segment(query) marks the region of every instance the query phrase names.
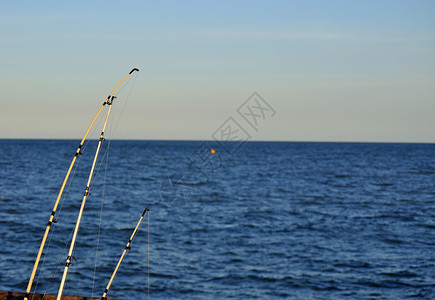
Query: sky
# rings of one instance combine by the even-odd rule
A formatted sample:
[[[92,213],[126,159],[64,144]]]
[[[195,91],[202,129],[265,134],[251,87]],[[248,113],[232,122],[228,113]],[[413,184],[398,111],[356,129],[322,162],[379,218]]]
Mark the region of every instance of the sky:
[[[121,93],[124,97],[113,138],[159,140],[165,139],[210,140],[215,132],[231,118],[250,135],[252,140],[290,141],[401,142],[435,143],[435,0],[400,1],[369,1],[188,1],[85,1],[63,2],[53,1],[23,2],[3,1],[0,13],[0,138],[80,139],[102,102],[123,77],[135,66],[140,70]],[[270,108],[257,127],[252,127],[239,113],[256,99]]]

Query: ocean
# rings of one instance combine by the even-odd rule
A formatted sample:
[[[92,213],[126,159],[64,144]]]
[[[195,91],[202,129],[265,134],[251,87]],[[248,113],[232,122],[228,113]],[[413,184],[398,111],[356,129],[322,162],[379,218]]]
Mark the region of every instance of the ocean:
[[[109,298],[138,299],[435,299],[435,144],[260,142],[231,143],[184,141],[105,141],[85,208],[74,253],[76,259],[68,274],[64,295],[101,296],[132,232],[145,208],[149,209],[108,293]],[[61,184],[79,143],[75,140],[0,140],[0,290],[25,292],[37,252]],[[52,228],[34,285],[36,292],[56,294],[65,264],[72,231],[77,217],[96,145],[94,140],[86,144],[56,214],[57,222]]]

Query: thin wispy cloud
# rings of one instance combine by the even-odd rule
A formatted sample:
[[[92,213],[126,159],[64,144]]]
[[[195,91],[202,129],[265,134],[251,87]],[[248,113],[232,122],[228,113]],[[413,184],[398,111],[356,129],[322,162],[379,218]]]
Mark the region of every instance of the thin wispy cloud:
[[[210,38],[229,39],[263,40],[293,40],[297,39],[314,40],[340,40],[349,38],[348,35],[336,32],[324,32],[320,31],[304,32],[296,32],[274,31],[266,31],[244,30],[203,30],[199,31],[194,31],[186,35],[195,36],[206,37]]]
[[[354,41],[383,43],[390,42],[432,41],[434,39],[430,36],[400,35],[387,33],[360,32],[351,32],[329,31],[318,30],[304,31],[272,31],[240,30],[200,30],[198,31],[180,32],[173,35],[170,33],[161,35],[162,38],[165,37],[169,38],[170,36],[188,38],[204,38],[224,40],[260,41],[290,41],[294,40],[319,41]]]

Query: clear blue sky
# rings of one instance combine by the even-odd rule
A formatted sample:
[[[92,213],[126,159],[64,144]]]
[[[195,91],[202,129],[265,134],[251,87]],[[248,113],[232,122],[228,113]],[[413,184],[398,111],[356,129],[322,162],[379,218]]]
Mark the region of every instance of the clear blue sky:
[[[263,123],[257,132],[250,131],[254,140],[317,141],[362,141],[435,142],[435,1],[362,1],[130,1],[123,3],[119,1],[29,2],[25,3],[3,2],[0,14],[0,138],[80,138],[102,101],[116,84],[133,66],[140,69],[135,85],[114,137],[140,139],[210,139],[214,131],[230,116],[237,116],[236,109],[256,90],[276,110],[276,115]]]

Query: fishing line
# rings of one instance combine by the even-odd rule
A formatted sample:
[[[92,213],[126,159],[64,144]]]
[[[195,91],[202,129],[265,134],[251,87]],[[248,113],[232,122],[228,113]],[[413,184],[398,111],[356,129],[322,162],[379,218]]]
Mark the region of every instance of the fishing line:
[[[105,189],[106,182],[106,178],[108,166],[109,154],[109,148],[112,141],[111,139],[110,141],[110,137],[106,138],[108,139],[107,146],[105,147],[105,151],[103,155],[98,157],[99,160],[98,165],[95,171],[94,170],[94,175],[91,181],[90,187],[94,186],[94,183],[97,178],[100,171],[103,163],[106,162],[105,173],[103,184],[103,190],[104,188]],[[115,112],[114,108],[117,107],[112,104],[112,111]],[[109,119],[114,117],[110,116],[109,115]],[[109,123],[109,127],[111,127],[111,123]],[[103,195],[104,193],[104,189],[103,191]]]
[[[100,237],[101,235],[102,217],[104,202],[104,195],[105,191],[107,174],[109,159],[109,151],[111,140],[109,141],[102,159],[93,178],[92,182],[92,186],[97,177],[103,162],[106,161],[105,168],[105,172],[103,182],[103,188],[101,201],[100,212],[100,219],[98,229],[96,251],[95,258],[93,279],[91,296],[94,297],[95,282],[97,266],[99,246]],[[107,130],[107,135],[109,139],[113,136],[116,131],[118,123],[122,116],[125,109],[131,93],[136,77],[125,101],[124,99],[121,112],[118,117],[117,108],[117,105],[112,104],[112,114],[110,115],[109,126],[109,130]],[[126,82],[121,88],[117,94],[120,94],[129,81]],[[114,121],[116,114],[117,116],[116,124]],[[119,103],[119,100],[115,101]]]
[[[64,248],[61,252],[57,261],[55,269],[52,273],[49,283],[44,293],[44,297],[46,295],[51,285],[55,275],[56,274],[60,264],[60,262],[63,257],[70,242],[72,235],[74,231],[74,228],[72,228],[69,236],[66,240],[66,242]],[[60,208],[58,211],[58,219],[60,217],[65,200],[69,197],[69,193],[71,186],[76,174],[76,171],[81,161],[81,156],[80,156],[75,166],[70,180],[66,191],[62,197],[61,199]],[[50,240],[48,244],[48,249],[51,243],[51,237]],[[53,232],[54,234],[54,230],[53,228]]]
[[[105,151],[103,155],[98,157],[98,164],[93,173],[93,177],[91,180],[90,187],[90,191],[92,186],[93,188],[95,180],[98,178],[98,175],[100,171],[102,165],[106,159],[106,157],[105,159],[108,150],[109,144],[111,142],[109,142],[105,149]],[[104,181],[103,183],[103,187],[105,185]],[[91,195],[90,193],[89,195]]]
[[[70,196],[69,192],[73,181],[76,175],[76,172],[79,166],[82,159],[82,156],[80,155],[76,164],[70,180],[68,184],[68,187],[61,199],[62,201],[60,204],[60,208],[58,211],[58,218],[61,214],[62,210],[65,200]],[[85,154],[85,151],[91,140],[92,139],[87,139],[83,145],[82,150]],[[66,241],[65,247],[61,254],[63,254],[71,239],[72,234],[73,230],[71,231],[70,235]],[[91,128],[90,136],[95,136],[97,131],[96,130],[94,126],[92,130]],[[101,116],[97,121],[97,125],[101,125]]]
[[[102,157],[104,158],[100,160],[98,167],[94,172],[95,176],[93,176],[91,183],[92,186],[101,168],[101,166],[105,159],[106,155],[108,155],[108,150],[111,142],[111,138],[114,134],[116,130],[116,125],[114,129],[113,122],[113,118],[114,120],[115,116],[117,113],[116,111],[117,105],[114,105],[114,103],[119,101],[115,101],[112,105],[112,113],[109,117],[108,123],[109,125],[107,130],[106,128],[105,136],[107,136],[108,143],[107,144],[105,152]],[[121,87],[121,91],[123,89],[125,85],[130,81],[128,79],[126,84]],[[117,122],[118,124],[120,117],[121,119],[121,114],[118,118]],[[98,122],[102,122],[102,117]],[[106,163],[106,169],[107,167],[107,161]],[[97,128],[98,126],[94,127]],[[124,106],[125,108],[125,103]],[[99,125],[101,124],[96,124]],[[107,173],[107,168],[106,171]]]
[[[99,155],[98,158],[97,168],[94,170],[93,175],[90,186],[91,187],[93,186],[95,181],[98,176],[99,172],[104,161],[107,153],[110,142],[110,140],[105,148],[105,151],[103,155]],[[97,121],[95,125],[92,129],[89,135],[95,137],[100,135],[99,127],[100,129],[103,122],[104,116],[100,116]],[[92,141],[96,141],[98,139],[93,140],[93,138],[89,138],[86,142],[86,145],[83,149],[83,153],[88,144]]]
[[[62,213],[64,202],[69,198],[71,186],[74,180],[76,175],[82,159],[81,154],[77,160],[76,164],[74,166],[73,171],[68,182],[66,190],[63,194],[60,201],[60,206],[57,215],[57,219],[59,220]],[[66,240],[64,249],[62,250],[60,254],[54,271],[53,271],[49,281],[49,283],[45,291],[44,296],[47,292],[51,285],[59,267],[59,264],[71,240],[72,235],[74,231],[74,227],[71,231],[69,236]],[[51,244],[51,240],[54,234],[55,230],[55,226],[54,225],[47,244],[47,251],[44,256],[44,259],[42,263],[41,270],[39,273],[36,285],[35,290],[38,285],[41,274],[44,269],[44,267],[48,252]],[[97,136],[97,128],[99,124],[100,126],[103,118],[99,117],[96,122],[96,126],[91,129],[89,136]],[[82,148],[82,152],[85,152],[88,146],[91,139],[85,141]]]
[[[100,128],[103,126],[101,126],[104,121],[105,117],[104,116],[100,116],[97,121],[95,125],[92,129],[90,134],[88,135],[95,137],[95,139],[94,140],[90,138],[91,139],[87,140],[87,145],[91,140],[95,142],[99,140],[100,132],[101,134]],[[95,180],[101,168],[101,166],[104,161],[107,152],[108,146],[106,146],[105,151],[103,155],[99,155],[98,160],[99,158],[98,167],[94,171],[93,173],[94,175],[91,181],[91,183],[90,187],[93,186]],[[112,111],[114,107],[112,103]],[[110,144],[110,141],[107,143]],[[111,116],[108,117],[111,118]]]
[[[112,104],[112,113],[109,117],[109,127],[107,131],[107,139],[109,140],[107,148],[105,153],[103,156],[104,158],[108,151],[109,145],[111,141],[111,137],[115,134],[118,124],[122,116],[128,102],[137,77],[135,75],[134,77],[133,84],[132,84],[127,97],[125,101],[122,102],[124,103],[122,107],[121,112],[117,118],[116,122],[114,122],[115,117],[118,113],[117,112],[117,105]],[[93,184],[98,174],[101,167],[103,161],[101,161],[99,166],[96,171],[95,173],[94,171],[95,176],[92,179],[91,184]],[[119,95],[128,83],[130,82],[131,78],[128,78],[125,84],[121,86],[119,90],[115,95]],[[97,125],[101,122],[103,118],[99,118],[99,122]],[[98,126],[93,127],[97,129]],[[119,103],[119,100],[115,101]],[[111,124],[115,123],[115,125]]]
[[[125,110],[128,103],[134,86],[138,75],[135,75],[131,86],[125,101],[123,101],[123,105],[121,111],[117,120],[116,121],[115,125],[113,126],[113,130],[112,134],[114,134],[118,126],[118,124]],[[130,82],[131,78],[129,78],[127,82],[121,89],[118,94],[121,93],[122,89]]]
[[[111,120],[109,124],[108,136],[113,136],[115,133],[118,126],[118,124],[124,112],[128,102],[130,98],[131,93],[136,81],[138,75],[134,74],[136,75],[133,75],[134,79],[127,96],[124,101],[122,100],[123,103],[121,111],[118,117],[117,118],[116,122],[114,121],[115,117],[116,114],[117,116],[116,110],[117,106],[112,105],[113,114],[110,116]],[[133,77],[129,77],[123,85],[119,88],[115,94],[115,97],[117,97],[121,94],[125,87],[129,84]],[[115,99],[115,103],[121,101],[120,99],[118,100]]]
[[[81,160],[81,156],[80,156],[77,161],[77,162],[74,167],[71,178],[69,180],[67,188],[61,198],[60,207],[58,210],[58,220],[60,216],[61,215],[63,206],[65,201],[69,196],[69,193],[72,183],[73,182],[76,175],[76,172],[80,164]]]
[[[99,155],[98,159],[97,168],[94,170],[92,179],[90,185],[90,190],[95,184],[102,167],[102,166],[105,161],[105,169],[103,181],[103,188],[101,200],[100,211],[100,219],[98,229],[97,241],[95,258],[94,267],[94,271],[92,289],[92,296],[94,295],[95,281],[97,262],[99,247],[99,242],[101,234],[102,217],[102,213],[104,205],[104,197],[106,184],[107,174],[109,159],[109,152],[111,141],[110,139],[104,149],[104,155]],[[101,124],[103,118],[99,118],[94,130],[96,133]],[[114,112],[115,105],[112,104],[112,112]],[[109,119],[109,127],[112,127],[112,123]],[[112,119],[114,118],[112,114],[109,118]],[[93,132],[91,135],[95,134]]]
[[[60,216],[62,211],[63,205],[66,199],[68,198],[71,185],[74,180],[78,166],[79,166],[81,161],[81,157],[79,157],[74,167],[73,166],[72,174],[70,177],[66,190],[63,194],[60,200],[60,206],[58,210],[57,211],[57,220],[60,220]],[[56,227],[55,222],[52,227],[48,241],[46,248],[45,246],[46,251],[40,268],[35,286],[33,289],[33,294],[34,294],[36,293],[37,286],[39,285],[39,282],[41,275],[45,269],[45,264],[49,250],[51,246],[51,241],[54,235]],[[50,286],[51,282],[51,279],[50,282],[44,295],[47,291]],[[32,295],[32,300],[33,300],[34,296],[35,295]]]
[[[109,158],[109,154],[110,140],[107,146],[105,154],[106,160],[105,172],[103,182],[103,187],[101,201],[100,213],[100,217],[98,229],[97,241],[95,259],[94,268],[94,272],[92,286],[92,294],[91,292],[92,298],[94,295],[94,290],[95,280],[97,265],[98,256],[99,244],[101,230],[102,220],[102,215],[104,203],[104,199],[106,183],[108,164]]]
[[[55,270],[53,272],[48,285],[44,293],[44,297],[47,294],[48,290],[52,283],[54,277],[57,272],[61,260],[66,251],[68,246],[71,239],[71,237],[74,231],[74,228],[71,229],[70,235],[66,243],[64,248],[61,252],[59,256],[58,261],[57,261]]]
[[[102,216],[104,204],[104,200],[106,184],[107,174],[109,159],[109,152],[111,140],[109,140],[105,149],[103,155],[99,156],[99,160],[98,165],[94,172],[94,175],[91,181],[90,187],[94,186],[99,174],[103,164],[105,161],[104,178],[103,176],[102,189],[101,201],[100,210],[99,220],[96,249],[94,264],[94,272],[91,293],[93,298],[94,294],[95,280],[96,272],[99,247],[100,236],[101,234]]]
[[[127,78],[124,84],[118,89],[114,95],[117,96],[118,96],[129,83],[131,81],[132,77],[136,78],[136,76],[138,76],[135,72],[135,75],[131,76],[128,77],[130,78]]]

